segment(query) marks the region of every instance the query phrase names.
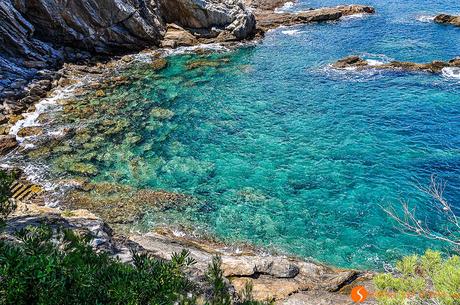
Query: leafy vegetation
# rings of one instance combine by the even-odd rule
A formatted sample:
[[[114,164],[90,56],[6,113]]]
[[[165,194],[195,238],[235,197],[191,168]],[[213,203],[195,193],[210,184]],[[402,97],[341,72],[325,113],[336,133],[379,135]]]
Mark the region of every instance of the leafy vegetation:
[[[423,256],[409,256],[404,258],[396,264],[396,269],[394,274],[387,273],[378,275],[374,279],[374,283],[377,289],[376,296],[379,305],[386,305],[423,304],[428,301],[432,302],[426,304],[449,305],[460,305],[460,256],[452,256],[446,259],[442,257],[440,252],[428,250]]]
[[[32,227],[25,230],[19,231],[16,235],[20,242],[14,244],[3,242],[0,246],[0,299],[2,304],[44,304],[172,304],[192,289],[192,285],[184,276],[183,269],[193,264],[186,251],[175,255],[170,262],[161,261],[153,258],[148,255],[134,253],[133,265],[122,263],[113,259],[105,252],[95,253],[89,243],[89,238],[85,236],[80,236],[68,230],[64,230],[55,235],[48,227]],[[53,241],[57,237],[59,242]]]
[[[15,174],[0,170],[0,224],[1,226],[9,214],[13,211],[15,207],[12,201],[9,200],[11,195],[10,191],[10,187],[15,178]]]

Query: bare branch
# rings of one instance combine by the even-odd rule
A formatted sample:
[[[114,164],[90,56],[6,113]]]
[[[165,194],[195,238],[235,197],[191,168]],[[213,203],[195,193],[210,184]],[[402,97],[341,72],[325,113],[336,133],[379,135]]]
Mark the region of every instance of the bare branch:
[[[424,193],[428,194],[434,200],[427,205],[443,220],[442,230],[434,230],[430,229],[427,220],[423,221],[417,217],[415,208],[411,209],[406,201],[401,201],[402,212],[399,212],[392,206],[388,208],[381,208],[395,221],[396,221],[401,229],[406,232],[413,235],[420,235],[429,239],[443,241],[460,248],[460,218],[456,215],[451,206],[443,196],[446,185],[446,183],[440,180],[434,175],[432,175],[429,187],[418,186],[417,188]]]

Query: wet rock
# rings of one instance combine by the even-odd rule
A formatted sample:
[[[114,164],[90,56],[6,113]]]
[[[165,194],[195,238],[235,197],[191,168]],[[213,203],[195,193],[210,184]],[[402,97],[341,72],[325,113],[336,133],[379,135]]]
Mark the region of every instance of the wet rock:
[[[29,127],[25,127],[19,130],[17,134],[20,137],[26,137],[35,136],[43,134],[44,131],[42,127],[36,126],[31,126]]]
[[[175,24],[170,24],[167,26],[167,30],[163,40],[160,45],[165,48],[174,48],[184,46],[192,46],[198,44],[198,41],[195,36],[194,36],[183,28]]]
[[[266,31],[281,26],[289,26],[299,24],[337,20],[344,16],[359,14],[371,14],[375,13],[375,9],[369,6],[357,5],[349,5],[347,6],[342,6],[327,8],[314,9],[293,14],[289,13],[283,13],[279,14],[274,12],[271,10],[256,11],[257,27],[263,31]]]
[[[350,67],[358,67],[367,66],[368,64],[368,62],[362,59],[358,56],[350,56],[339,60],[335,63],[333,65],[334,68],[343,69]]]
[[[2,124],[4,125],[0,125],[0,135],[5,135],[9,133],[11,126],[12,125],[6,124]]]
[[[0,136],[0,155],[5,155],[15,148],[18,144],[17,140],[16,142],[16,137],[12,135],[4,135]]]
[[[8,118],[4,115],[0,113],[0,124],[4,124],[8,122]]]
[[[12,125],[25,118],[21,115],[10,115],[9,117],[8,115],[8,120],[9,124],[13,124]]]
[[[186,67],[189,70],[191,70],[204,67],[219,67],[224,64],[229,62],[230,60],[227,58],[222,58],[220,59],[211,60],[209,59],[204,59],[194,60],[187,62]]]
[[[78,162],[71,164],[69,167],[69,171],[73,172],[74,173],[86,176],[93,176],[97,174],[98,172],[97,168],[95,165],[87,163]]]
[[[155,71],[159,71],[164,69],[168,66],[168,62],[166,58],[158,58],[160,59],[155,59],[153,60],[151,65],[153,70]]]
[[[439,61],[434,61],[430,63],[419,63],[405,62],[393,61],[388,63],[374,64],[372,65],[367,61],[357,56],[350,56],[336,62],[331,66],[338,69],[351,69],[362,70],[366,69],[387,70],[398,70],[402,71],[415,72],[420,71],[434,73],[441,73],[444,68],[454,67],[459,69],[460,65],[460,58],[453,59],[447,62]]]
[[[456,26],[460,26],[460,16],[451,15],[443,14],[439,14],[441,15],[437,15],[434,20],[437,23],[444,24],[448,24]]]

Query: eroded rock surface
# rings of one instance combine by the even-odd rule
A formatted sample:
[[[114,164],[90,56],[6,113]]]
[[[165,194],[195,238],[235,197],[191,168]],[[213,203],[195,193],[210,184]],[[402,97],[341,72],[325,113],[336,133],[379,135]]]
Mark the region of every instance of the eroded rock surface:
[[[332,65],[334,68],[341,69],[350,69],[363,70],[367,69],[388,70],[397,70],[413,72],[420,71],[425,72],[436,73],[440,73],[446,68],[460,68],[460,58],[456,58],[446,62],[442,61],[434,61],[430,63],[420,63],[406,62],[394,61],[387,63],[375,64],[371,64],[367,61],[357,56],[350,56],[337,61],[337,62]]]
[[[435,17],[434,21],[438,23],[445,24],[450,24],[456,26],[460,26],[460,16],[451,15],[445,14],[440,14]]]
[[[347,16],[357,14],[372,14],[376,12],[373,7],[361,5],[349,5],[345,6],[341,6],[326,8],[313,9],[296,13],[276,13],[271,9],[257,9],[255,13],[257,22],[257,27],[263,31],[266,31],[281,26],[289,26],[299,24],[337,20],[344,16]],[[266,5],[262,5],[263,8],[271,6]]]
[[[170,259],[173,253],[185,248],[189,250],[192,256],[197,262],[193,271],[195,279],[199,279],[203,277],[209,263],[214,255],[220,255],[222,259],[222,269],[224,274],[229,280],[237,293],[241,293],[248,282],[252,284],[254,298],[258,300],[276,300],[281,304],[315,304],[313,303],[302,303],[296,299],[300,300],[305,299],[304,293],[332,296],[331,300],[338,301],[334,303],[323,303],[339,305],[350,303],[347,287],[353,286],[358,279],[362,280],[368,278],[370,275],[352,270],[338,270],[319,264],[282,256],[270,255],[254,249],[243,248],[238,251],[225,245],[209,241],[200,240],[186,236],[176,236],[169,230],[156,230],[158,231],[142,235],[133,234],[129,238],[158,257],[165,259]],[[320,301],[320,296],[315,299]],[[300,293],[299,297],[293,297]]]

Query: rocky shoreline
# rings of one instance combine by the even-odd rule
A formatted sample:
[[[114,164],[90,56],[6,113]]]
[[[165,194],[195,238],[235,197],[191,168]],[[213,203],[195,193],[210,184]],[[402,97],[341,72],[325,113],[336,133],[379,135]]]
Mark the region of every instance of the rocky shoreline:
[[[106,251],[123,262],[130,263],[132,259],[131,249],[148,253],[160,259],[170,260],[174,252],[178,253],[184,249],[190,250],[190,256],[198,262],[187,274],[200,288],[204,294],[206,290],[205,271],[213,256],[218,255],[222,257],[222,268],[224,275],[228,280],[235,297],[242,292],[248,282],[253,284],[253,295],[256,300],[271,300],[280,305],[296,304],[301,305],[333,305],[350,304],[349,293],[354,286],[365,285],[368,290],[372,288],[372,273],[353,270],[343,270],[329,267],[321,264],[283,255],[276,255],[243,245],[228,245],[207,239],[197,238],[185,232],[176,233],[168,228],[160,228],[146,234],[129,231],[116,232],[100,218],[88,210],[82,209],[66,211],[38,205],[34,203],[21,204],[8,222],[7,232],[10,234],[28,225],[35,225],[46,224],[53,227],[68,228],[81,233],[88,233],[93,237],[92,246],[99,251]]]

